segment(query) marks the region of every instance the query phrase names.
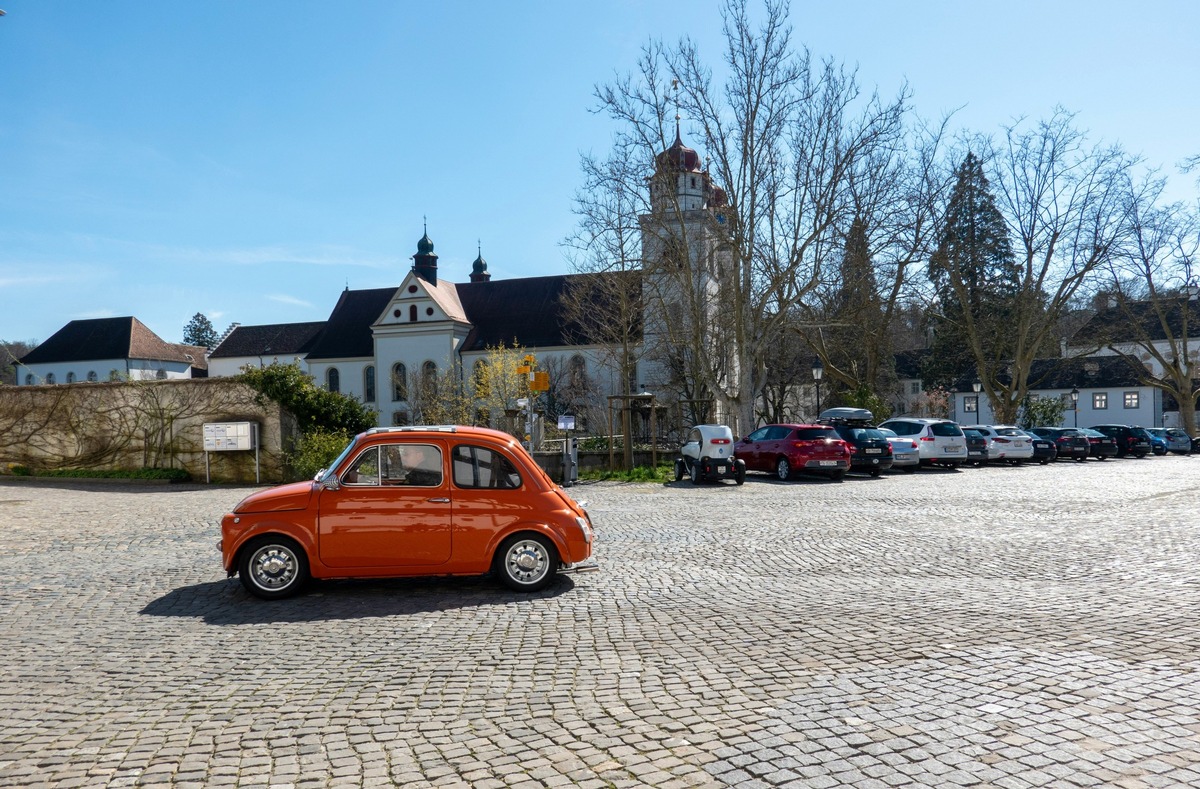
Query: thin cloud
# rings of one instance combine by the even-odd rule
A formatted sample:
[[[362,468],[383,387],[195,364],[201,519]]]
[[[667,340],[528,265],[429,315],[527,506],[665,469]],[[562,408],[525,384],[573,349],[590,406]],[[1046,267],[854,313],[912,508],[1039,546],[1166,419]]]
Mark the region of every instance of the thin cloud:
[[[283,294],[273,294],[266,297],[269,300],[285,304],[310,308],[315,307],[311,303],[295,297]]]

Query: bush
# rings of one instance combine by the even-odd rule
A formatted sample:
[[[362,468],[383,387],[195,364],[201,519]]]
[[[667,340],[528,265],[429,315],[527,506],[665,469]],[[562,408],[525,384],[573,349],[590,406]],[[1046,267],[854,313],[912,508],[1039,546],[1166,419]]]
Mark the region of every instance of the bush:
[[[346,446],[352,438],[351,434],[343,430],[328,431],[317,429],[302,435],[296,444],[294,451],[288,454],[286,458],[294,477],[299,480],[313,478],[320,469],[327,468]]]
[[[182,469],[145,468],[128,470],[98,469],[56,469],[35,471],[23,466],[12,466],[11,473],[15,476],[27,476],[82,479],[128,479],[161,480],[179,482],[190,480],[190,475]]]
[[[267,367],[245,369],[239,379],[260,393],[258,400],[260,406],[267,399],[278,402],[296,418],[301,432],[305,434],[315,431],[337,432],[342,431],[354,435],[375,426],[376,414],[352,397],[320,388],[298,365],[284,365],[275,363]]]

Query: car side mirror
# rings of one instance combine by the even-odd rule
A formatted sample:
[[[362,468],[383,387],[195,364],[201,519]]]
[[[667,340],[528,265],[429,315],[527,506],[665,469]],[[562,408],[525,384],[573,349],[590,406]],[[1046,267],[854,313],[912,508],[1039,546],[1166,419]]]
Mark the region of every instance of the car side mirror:
[[[336,475],[330,475],[328,478],[320,482],[321,487],[327,490],[335,491],[340,490],[341,485]]]

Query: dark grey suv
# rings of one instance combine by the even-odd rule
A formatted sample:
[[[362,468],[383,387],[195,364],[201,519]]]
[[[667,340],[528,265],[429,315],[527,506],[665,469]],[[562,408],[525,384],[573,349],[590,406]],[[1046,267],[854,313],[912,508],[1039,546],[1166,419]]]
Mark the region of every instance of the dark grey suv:
[[[1108,424],[1091,426],[1090,428],[1113,438],[1117,446],[1117,458],[1132,455],[1137,458],[1143,458],[1152,451],[1151,441],[1144,430],[1126,425]]]

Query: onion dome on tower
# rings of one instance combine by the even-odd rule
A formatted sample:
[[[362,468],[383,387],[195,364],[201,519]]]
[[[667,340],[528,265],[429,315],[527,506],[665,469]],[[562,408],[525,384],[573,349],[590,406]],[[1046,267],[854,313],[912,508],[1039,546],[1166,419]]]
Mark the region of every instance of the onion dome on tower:
[[[472,263],[472,271],[470,278],[470,282],[483,282],[490,281],[491,276],[487,269],[487,263],[482,257],[480,246],[478,258]]]
[[[417,242],[417,253],[412,257],[414,261],[413,270],[418,276],[432,284],[437,284],[437,256],[433,251],[435,246],[428,236],[426,225],[423,237]]]

